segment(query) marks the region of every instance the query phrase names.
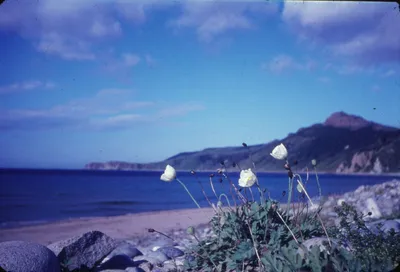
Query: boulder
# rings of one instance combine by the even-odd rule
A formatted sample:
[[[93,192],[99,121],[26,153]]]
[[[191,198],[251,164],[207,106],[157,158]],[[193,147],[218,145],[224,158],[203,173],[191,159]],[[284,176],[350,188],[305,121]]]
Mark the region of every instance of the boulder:
[[[55,254],[49,249],[46,246],[35,243],[22,241],[8,241],[0,243],[0,267],[7,271],[17,272],[36,271],[56,272],[60,272],[60,264]]]
[[[56,255],[58,258],[60,263],[63,263],[71,271],[75,269],[92,269],[117,246],[117,242],[100,231],[91,231],[81,235],[68,239],[54,243],[48,246]]]

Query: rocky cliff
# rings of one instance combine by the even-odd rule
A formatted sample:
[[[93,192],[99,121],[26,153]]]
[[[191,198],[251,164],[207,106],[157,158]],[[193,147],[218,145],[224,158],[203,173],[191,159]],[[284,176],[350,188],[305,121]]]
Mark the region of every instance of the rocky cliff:
[[[282,161],[275,160],[269,154],[276,145],[283,142],[290,152],[289,160],[292,164],[296,161],[297,172],[311,167],[311,159],[317,159],[319,171],[337,173],[375,173],[379,174],[400,172],[400,129],[383,125],[368,121],[360,117],[341,112],[337,112],[328,117],[323,124],[315,124],[309,127],[301,128],[295,133],[291,133],[285,138],[264,144],[249,146],[254,161],[258,171],[283,171]],[[201,151],[181,153],[159,162],[143,164],[113,161],[104,163],[90,163],[85,166],[86,169],[103,170],[163,170],[166,164],[171,164],[178,170],[214,170],[220,166],[220,162],[224,161],[229,171],[239,169],[232,166],[234,162],[242,168],[249,168],[252,164],[249,158],[248,150],[241,146],[236,147],[208,148]]]

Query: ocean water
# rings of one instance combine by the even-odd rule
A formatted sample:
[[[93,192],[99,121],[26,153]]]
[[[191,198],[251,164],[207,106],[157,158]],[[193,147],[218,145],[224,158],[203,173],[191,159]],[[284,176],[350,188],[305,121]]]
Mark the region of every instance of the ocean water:
[[[61,220],[71,218],[86,217],[111,216],[150,211],[157,211],[188,208],[196,208],[194,203],[181,185],[177,182],[164,182],[160,180],[161,172],[86,171],[78,170],[0,170],[0,228],[6,228]],[[396,177],[382,176],[352,176],[319,174],[323,194],[338,194],[354,190],[361,185],[372,185],[391,180]],[[179,173],[178,175],[180,179],[187,187],[201,207],[209,207],[208,203],[201,190],[202,186],[208,198],[215,203],[216,199],[211,189],[209,177],[209,173],[198,173],[194,176],[189,173]],[[263,174],[258,174],[261,187],[268,189],[271,197],[285,202],[287,197],[282,198],[282,191],[287,190],[288,179],[286,174]],[[230,195],[227,179],[220,182],[218,177],[213,177],[213,183],[217,194],[224,193],[228,196]],[[310,178],[307,184],[307,188],[311,196],[316,196],[318,192],[315,176],[310,174]],[[240,173],[227,173],[236,186]],[[253,193],[256,199],[259,199],[258,191],[253,188]],[[306,175],[301,175],[305,179]]]

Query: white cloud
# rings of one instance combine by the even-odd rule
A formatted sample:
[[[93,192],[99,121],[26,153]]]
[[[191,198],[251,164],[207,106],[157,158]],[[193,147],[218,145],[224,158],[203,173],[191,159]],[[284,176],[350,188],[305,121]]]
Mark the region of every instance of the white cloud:
[[[382,77],[391,77],[395,75],[396,75],[396,71],[394,69],[391,69],[387,70],[384,74],[383,72]]]
[[[49,33],[43,35],[37,45],[37,50],[44,53],[58,56],[66,60],[95,60],[95,55],[91,52],[90,43],[80,40],[76,38],[64,36],[57,33]]]
[[[278,11],[278,4],[261,1],[196,1],[171,2],[160,0],[112,0],[99,1],[95,0],[80,1],[76,0],[63,1],[55,0],[41,0],[39,1],[6,1],[0,10],[0,30],[12,31],[33,42],[39,51],[68,60],[96,60],[100,55],[97,51],[102,41],[111,38],[117,38],[122,36],[123,29],[121,20],[138,25],[145,23],[149,13],[161,9],[168,8],[181,9],[181,15],[176,18],[168,19],[166,23],[176,32],[181,28],[194,28],[201,41],[209,42],[222,35],[232,30],[246,30],[256,27],[255,19],[265,19],[269,15]]]
[[[261,69],[266,70],[279,74],[285,71],[290,70],[306,70],[308,71],[313,69],[317,66],[316,62],[311,60],[299,61],[294,59],[290,56],[285,54],[281,54],[273,58],[271,61],[267,62],[261,64]]]
[[[98,21],[94,21],[92,26],[91,27],[90,32],[93,36],[98,37],[111,36],[115,35],[119,35],[122,31],[121,27],[120,22],[116,21],[111,22],[111,24],[109,24],[102,22]]]
[[[69,128],[83,130],[116,129],[128,129],[140,123],[150,123],[155,124],[162,117],[172,118],[186,115],[194,111],[204,110],[205,109],[201,104],[195,103],[186,103],[171,105],[172,103],[151,101],[142,101],[131,98],[135,93],[129,90],[121,89],[105,89],[90,97],[72,100],[64,104],[55,105],[51,107],[42,109],[0,109],[0,129],[5,130],[27,130]]]
[[[156,115],[160,118],[178,116],[186,115],[187,114],[194,111],[198,111],[205,110],[204,106],[198,103],[186,103],[188,104],[170,106],[161,110]]]
[[[37,80],[33,80],[35,81],[16,82],[8,85],[0,86],[0,95],[24,92],[38,89],[42,90],[46,89],[50,89],[56,86],[55,85],[54,83],[49,81],[45,82]]]
[[[128,67],[132,67],[137,65],[140,61],[140,57],[134,54],[130,53],[124,53],[126,54],[122,54],[123,64],[127,66]]]
[[[93,0],[78,1],[78,0],[61,1],[55,0],[43,0],[39,1],[6,1],[0,10],[0,30],[12,31],[31,41],[35,44],[38,51],[60,57],[67,60],[95,60],[95,54],[93,50],[94,45],[107,38],[112,38],[119,37],[122,32],[121,23],[115,18],[116,6],[108,1],[101,2]]]
[[[319,47],[323,46],[336,55],[363,65],[370,65],[379,64],[385,62],[399,62],[398,48],[400,48],[400,33],[396,26],[400,25],[400,17],[394,3],[373,3],[351,2],[292,2],[286,1],[282,15],[283,21],[288,24],[293,31],[302,39],[317,45]]]
[[[127,52],[117,55],[112,51],[107,54],[102,54],[102,59],[103,65],[101,65],[101,69],[103,69],[108,75],[112,74],[118,77],[125,76],[126,78],[130,78],[130,73],[133,69],[139,65],[141,61],[141,57],[135,53],[131,53]]]
[[[104,118],[98,118],[91,120],[91,125],[92,129],[109,129],[128,128],[132,127],[138,123],[148,121],[148,117],[138,114],[121,114],[117,115]]]
[[[277,11],[277,5],[264,2],[253,3],[249,4],[251,2],[205,1],[187,1],[182,6],[182,15],[178,18],[169,21],[167,25],[178,31],[182,28],[194,28],[200,41],[207,42],[213,41],[215,37],[217,37],[231,30],[244,30],[254,28],[255,25],[248,13],[255,15],[267,16]]]

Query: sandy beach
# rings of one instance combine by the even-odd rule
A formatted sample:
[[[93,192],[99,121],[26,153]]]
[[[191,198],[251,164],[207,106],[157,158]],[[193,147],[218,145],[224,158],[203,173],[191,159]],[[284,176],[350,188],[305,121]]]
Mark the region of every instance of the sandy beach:
[[[72,219],[45,224],[32,226],[27,226],[9,229],[0,229],[0,242],[15,240],[19,240],[36,242],[45,245],[61,240],[85,233],[89,231],[96,230],[100,231],[113,238],[118,240],[123,239],[129,239],[133,237],[149,235],[148,228],[152,228],[163,233],[174,230],[185,229],[191,226],[196,226],[208,224],[214,214],[213,208],[203,208],[201,209],[193,209],[177,210],[131,214],[121,216],[99,217]]]
[[[209,222],[215,214],[215,211],[210,208],[173,210],[167,211],[148,212],[116,216],[83,218],[71,219],[38,225],[19,227],[7,229],[0,229],[0,242],[15,240],[30,241],[46,245],[94,230],[100,231],[117,240],[122,240],[140,237],[149,237],[155,235],[148,232],[149,227],[165,234],[170,233],[174,231],[185,230],[190,226],[199,227],[203,228],[209,226]],[[286,205],[280,204],[281,209],[285,209]],[[298,204],[292,203],[297,208]],[[223,207],[223,211],[229,208]]]

